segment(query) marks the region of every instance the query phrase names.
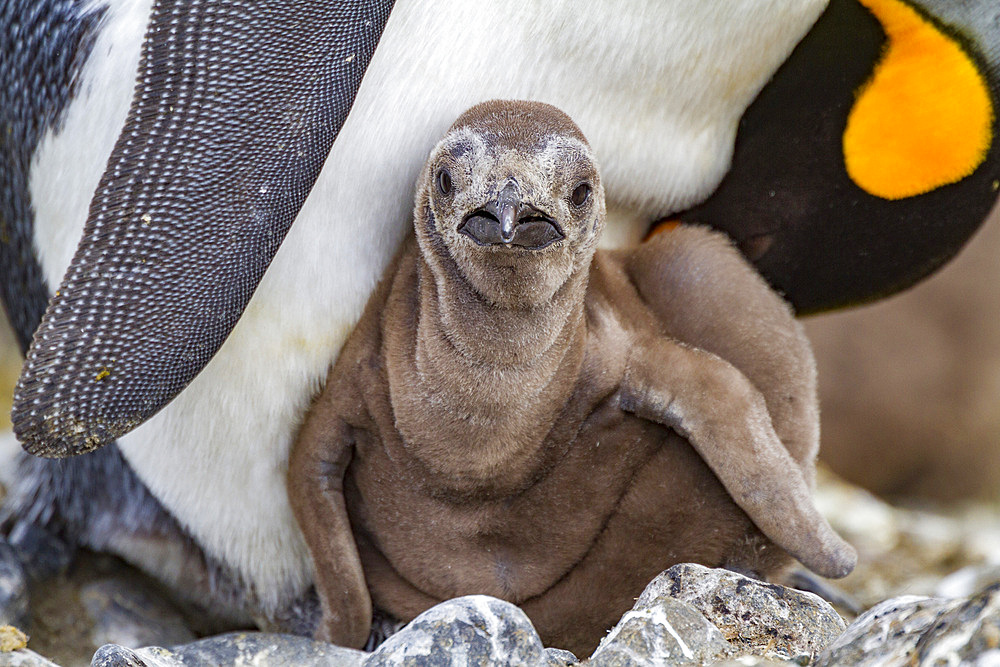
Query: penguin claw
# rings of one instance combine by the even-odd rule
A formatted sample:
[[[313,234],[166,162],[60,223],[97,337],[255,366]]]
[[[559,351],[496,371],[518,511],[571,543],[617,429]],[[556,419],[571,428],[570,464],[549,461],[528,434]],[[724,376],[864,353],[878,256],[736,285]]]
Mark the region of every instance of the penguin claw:
[[[0,539],[0,625],[10,625],[20,628],[26,628],[30,622],[28,592],[28,579],[24,565],[13,548],[7,541]]]
[[[19,521],[14,523],[6,537],[6,541],[23,567],[28,578],[33,581],[45,580],[57,576],[66,572],[75,559],[78,550],[76,546],[40,525],[29,521]]]
[[[861,614],[865,608],[863,604],[850,594],[836,584],[800,566],[795,566],[784,574],[779,583],[786,586],[817,595],[836,607],[856,616]]]

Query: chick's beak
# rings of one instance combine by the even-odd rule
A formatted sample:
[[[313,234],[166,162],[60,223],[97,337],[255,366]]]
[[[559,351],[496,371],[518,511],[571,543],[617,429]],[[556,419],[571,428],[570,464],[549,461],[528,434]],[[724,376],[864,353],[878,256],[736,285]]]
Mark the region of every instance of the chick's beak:
[[[516,182],[509,181],[493,201],[467,215],[459,227],[459,232],[469,237],[479,245],[485,246],[490,245],[516,246],[536,250],[547,246],[565,237],[559,225],[549,216],[523,201]]]
[[[519,203],[507,201],[500,206],[500,213],[499,218],[501,239],[504,244],[508,245],[512,243],[515,235],[515,226],[520,210]]]

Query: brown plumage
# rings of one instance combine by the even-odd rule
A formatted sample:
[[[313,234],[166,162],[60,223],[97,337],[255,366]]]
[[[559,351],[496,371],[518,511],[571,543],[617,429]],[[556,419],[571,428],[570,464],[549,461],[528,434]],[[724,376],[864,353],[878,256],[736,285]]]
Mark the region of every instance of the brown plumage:
[[[849,573],[856,556],[817,513],[809,497],[818,438],[814,364],[807,342],[788,308],[718,233],[688,226],[660,234],[633,251],[594,252],[606,213],[598,168],[582,133],[564,113],[545,104],[489,101],[465,112],[432,152],[417,187],[414,236],[377,289],[308,416],[292,452],[288,481],[292,504],[313,556],[324,618],[317,635],[340,644],[362,645],[367,637],[372,604],[405,621],[448,597],[486,593],[520,604],[547,643],[587,655],[656,574],[673,564],[688,561],[767,574],[788,562],[788,553],[826,577]]]

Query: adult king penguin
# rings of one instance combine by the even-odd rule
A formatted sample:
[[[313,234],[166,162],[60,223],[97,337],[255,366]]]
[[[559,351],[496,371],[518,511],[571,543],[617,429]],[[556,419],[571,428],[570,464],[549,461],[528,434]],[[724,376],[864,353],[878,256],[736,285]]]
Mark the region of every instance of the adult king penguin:
[[[39,528],[69,542],[118,553],[220,613],[294,629],[310,579],[308,554],[290,513],[283,483],[289,444],[307,406],[405,231],[411,194],[424,154],[460,111],[487,98],[533,99],[557,105],[574,117],[604,160],[610,239],[619,245],[642,237],[654,221],[668,217],[710,223],[724,230],[801,312],[876,298],[911,284],[955,254],[995,201],[1000,164],[994,140],[1000,75],[1000,11],[992,0],[948,4],[943,0],[832,0],[636,0],[592,4],[386,0],[226,3],[186,0],[7,0],[0,15],[0,293],[27,356],[12,415],[16,433],[28,453],[60,460],[22,456],[7,502],[9,539],[27,550]]]

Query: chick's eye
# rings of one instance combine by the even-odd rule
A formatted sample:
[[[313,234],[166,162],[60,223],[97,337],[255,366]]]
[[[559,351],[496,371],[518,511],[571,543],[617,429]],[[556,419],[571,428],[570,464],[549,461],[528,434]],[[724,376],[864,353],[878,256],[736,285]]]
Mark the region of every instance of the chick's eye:
[[[588,183],[582,183],[573,190],[571,197],[571,201],[574,206],[581,206],[589,199],[592,188]]]
[[[438,171],[436,178],[437,188],[442,195],[448,195],[452,190],[453,186],[451,176],[447,169],[442,169]]]

